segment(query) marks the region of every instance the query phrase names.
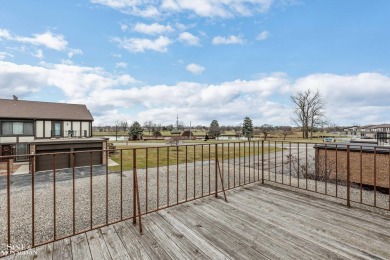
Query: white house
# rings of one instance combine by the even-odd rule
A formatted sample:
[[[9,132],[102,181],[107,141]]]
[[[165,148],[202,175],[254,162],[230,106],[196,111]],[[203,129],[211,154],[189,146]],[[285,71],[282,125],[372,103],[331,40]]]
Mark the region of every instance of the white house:
[[[29,159],[20,155],[34,153],[38,154],[43,153],[66,152],[106,149],[106,139],[92,137],[92,126],[93,118],[90,112],[85,105],[79,104],[72,104],[18,100],[15,96],[14,99],[0,99],[0,156],[14,156],[15,161],[23,161]],[[71,157],[68,153],[67,155],[59,155],[56,159],[56,168],[68,168],[71,164]],[[37,156],[36,165],[36,170],[43,170],[50,169],[52,165],[45,156]],[[78,154],[76,161],[76,166],[88,165],[87,159],[85,154]],[[95,164],[99,164],[103,163],[103,157],[102,153],[96,153],[93,159]]]

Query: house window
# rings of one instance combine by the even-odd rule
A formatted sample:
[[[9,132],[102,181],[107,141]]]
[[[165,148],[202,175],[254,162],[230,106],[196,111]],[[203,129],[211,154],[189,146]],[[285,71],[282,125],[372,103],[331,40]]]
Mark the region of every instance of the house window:
[[[34,135],[33,130],[33,123],[31,122],[2,122],[2,128],[1,126],[2,131],[2,135]]]
[[[2,134],[5,135],[12,135],[13,133],[12,126],[12,122],[3,122],[2,125]]]
[[[61,122],[54,122],[54,137],[61,137],[62,127],[62,126]]]
[[[33,123],[24,123],[23,126],[23,134],[26,135],[34,135],[33,130],[34,126],[33,128]]]

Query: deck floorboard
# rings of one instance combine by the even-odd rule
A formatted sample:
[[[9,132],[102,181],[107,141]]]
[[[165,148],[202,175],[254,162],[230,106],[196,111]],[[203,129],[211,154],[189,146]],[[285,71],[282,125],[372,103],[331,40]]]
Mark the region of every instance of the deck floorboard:
[[[94,230],[69,238],[64,239],[32,249],[37,254],[32,256],[12,255],[4,259],[177,259],[354,259],[358,258],[369,259],[390,259],[390,217],[358,208],[348,208],[344,205],[301,193],[287,190],[270,185],[253,184],[227,191],[228,203],[221,198],[207,197],[155,212],[142,216],[143,234],[139,234],[139,227],[128,220]]]

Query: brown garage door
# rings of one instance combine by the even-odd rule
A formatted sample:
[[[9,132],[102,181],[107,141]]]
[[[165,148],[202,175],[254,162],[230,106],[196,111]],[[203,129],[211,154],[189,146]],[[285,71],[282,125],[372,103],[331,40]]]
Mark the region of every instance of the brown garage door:
[[[61,154],[62,151],[63,152],[69,152],[69,150],[65,149],[61,150],[45,150],[37,151],[38,156],[36,158],[36,171],[40,171],[53,170],[54,164],[54,162],[53,155],[40,155],[38,154],[51,153],[60,153],[55,155],[55,165],[56,169],[69,168],[70,162],[70,155],[66,153],[67,154]]]
[[[77,153],[75,153],[75,165],[76,167],[85,166],[90,166],[91,155],[92,153],[92,165],[98,165],[102,164],[102,152],[100,151],[89,152],[89,151],[103,149],[100,147],[96,147],[98,148],[76,148],[73,150]]]

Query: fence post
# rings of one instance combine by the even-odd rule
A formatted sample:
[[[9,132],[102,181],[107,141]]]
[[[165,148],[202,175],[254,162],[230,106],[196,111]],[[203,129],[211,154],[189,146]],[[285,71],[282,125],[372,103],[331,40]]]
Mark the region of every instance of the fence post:
[[[350,207],[350,147],[351,146],[347,145],[347,207]]]
[[[215,180],[215,197],[218,197],[218,176],[217,178],[218,170],[218,144],[215,144],[215,178],[214,176]]]
[[[264,184],[264,140],[262,140],[262,182],[260,183]]]
[[[11,172],[10,167],[10,163],[11,157],[7,158],[7,237],[8,253],[10,253],[11,239],[11,217],[11,206],[10,195],[11,197],[10,188],[10,176]]]
[[[133,149],[133,224],[136,224],[136,149]]]

